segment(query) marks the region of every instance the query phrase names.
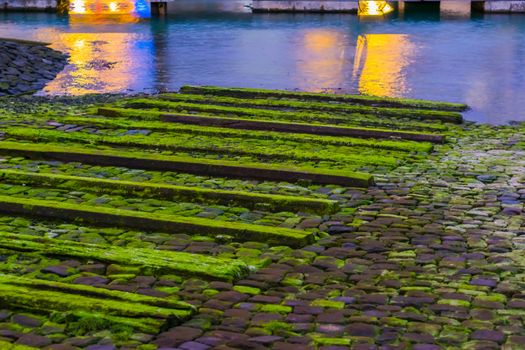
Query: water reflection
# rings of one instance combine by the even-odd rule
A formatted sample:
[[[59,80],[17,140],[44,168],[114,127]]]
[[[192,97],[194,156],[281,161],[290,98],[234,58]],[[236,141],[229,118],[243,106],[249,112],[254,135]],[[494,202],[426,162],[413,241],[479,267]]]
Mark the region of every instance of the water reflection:
[[[46,90],[52,93],[119,92],[165,89],[175,90],[184,84],[205,84],[319,91],[327,89],[350,93],[361,93],[466,102],[475,108],[468,118],[496,123],[525,118],[521,104],[525,89],[525,22],[518,16],[486,16],[482,19],[456,17],[452,20],[436,20],[434,15],[409,16],[364,20],[352,15],[255,15],[244,13],[220,12],[206,13],[179,14],[162,19],[141,20],[131,16],[77,16],[63,17],[52,14],[0,14],[0,36],[52,42],[54,47],[70,53],[72,62]],[[449,7],[451,12],[458,13],[460,9]]]
[[[69,14],[78,15],[121,15],[125,14],[140,18],[149,17],[150,13],[150,8],[147,0],[72,0],[70,3]]]
[[[317,29],[304,32],[303,36],[303,43],[301,50],[297,51],[299,76],[301,77],[299,89],[314,91],[318,91],[335,90],[343,84],[350,74],[349,63],[352,57],[348,54],[349,48],[347,44],[349,39],[339,31],[323,29]]]
[[[134,33],[113,33],[109,32],[97,33],[67,33],[57,33],[58,40],[55,40],[51,47],[69,54],[69,63],[56,79],[48,84],[44,89],[44,93],[51,94],[63,94],[78,95],[90,93],[117,93],[139,88],[142,83],[154,76],[152,61],[153,56],[152,49],[152,42],[143,37],[143,35]]]
[[[358,88],[359,92],[370,95],[399,97],[404,96],[410,93],[410,87],[407,80],[406,74],[406,70],[413,61],[416,48],[408,35],[400,34],[367,34],[358,36],[354,63],[353,76],[354,81],[358,81]]]

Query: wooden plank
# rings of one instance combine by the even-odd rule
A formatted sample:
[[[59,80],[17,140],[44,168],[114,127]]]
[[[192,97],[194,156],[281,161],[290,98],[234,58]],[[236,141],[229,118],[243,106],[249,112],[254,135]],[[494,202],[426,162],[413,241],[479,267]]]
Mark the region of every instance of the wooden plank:
[[[254,209],[263,207],[275,211],[302,211],[320,214],[329,214],[338,211],[338,205],[336,201],[304,197],[268,194],[240,191],[211,189],[197,187],[179,186],[156,183],[123,181],[45,173],[25,172],[5,169],[0,171],[0,178],[2,182],[38,186],[49,186],[74,190],[85,190],[93,193],[116,193],[151,198],[161,198],[169,200],[175,199],[192,202],[218,203],[225,205],[236,205]]]
[[[256,89],[248,88],[228,88],[212,86],[183,86],[180,90],[181,93],[190,94],[207,94],[220,96],[224,96],[248,98],[282,98],[297,99],[317,101],[328,101],[360,104],[381,107],[408,107],[450,111],[464,111],[468,109],[468,106],[460,103],[453,103],[425,100],[383,97],[363,95],[337,94],[316,93],[293,91]]]
[[[441,134],[431,134],[380,129],[354,128],[311,124],[278,122],[259,120],[254,120],[205,116],[186,115],[182,114],[165,113],[160,115],[161,121],[176,123],[194,125],[218,127],[236,129],[266,131],[308,134],[331,136],[353,137],[360,138],[395,139],[435,143],[440,144],[445,142],[445,136]],[[110,117],[121,117],[117,109],[105,108],[98,108],[98,114]]]
[[[0,196],[0,212],[11,214],[42,217],[74,221],[79,219],[90,224],[132,228],[149,231],[157,231],[171,233],[186,233],[216,237],[225,236],[230,236],[240,241],[258,241],[276,245],[287,245],[293,247],[301,247],[314,241],[314,235],[310,232],[280,227],[274,227],[236,222],[223,221],[204,218],[161,214],[86,205],[6,196]]]
[[[253,179],[269,181],[278,181],[295,182],[303,180],[321,184],[332,184],[353,187],[368,187],[373,185],[373,177],[368,174],[330,170],[323,171],[314,169],[294,168],[279,168],[257,163],[252,163],[245,165],[231,161],[218,161],[188,157],[136,155],[122,151],[94,150],[47,144],[31,144],[3,141],[0,145],[0,154],[18,155],[43,159],[51,159],[68,162],[79,162],[107,166],[118,166],[132,168],[163,171],[171,171],[218,177],[228,177],[246,179]]]
[[[248,266],[243,262],[238,260],[181,252],[143,248],[124,247],[86,243],[35,236],[0,232],[0,248],[16,251],[27,252],[33,252],[47,256],[58,256],[71,257],[117,264],[128,266],[136,266],[157,274],[177,274],[185,276],[198,276],[214,280],[223,280],[232,281],[245,276],[248,272]],[[32,208],[19,209],[18,204],[22,204],[31,207],[30,200],[10,200],[3,197],[0,204],[1,209],[17,213],[30,213]],[[49,205],[46,209],[39,204],[35,204],[38,208],[32,211],[38,215],[42,213],[49,216],[53,209],[57,214],[60,210]],[[63,213],[70,215],[71,211],[62,210]]]

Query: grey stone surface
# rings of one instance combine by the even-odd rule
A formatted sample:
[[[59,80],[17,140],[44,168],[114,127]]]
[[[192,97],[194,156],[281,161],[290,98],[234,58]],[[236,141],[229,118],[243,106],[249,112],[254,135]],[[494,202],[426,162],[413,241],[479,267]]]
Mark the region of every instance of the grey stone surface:
[[[42,45],[30,44],[0,40],[0,96],[17,94],[40,90],[62,70],[67,62],[67,56],[61,53]]]

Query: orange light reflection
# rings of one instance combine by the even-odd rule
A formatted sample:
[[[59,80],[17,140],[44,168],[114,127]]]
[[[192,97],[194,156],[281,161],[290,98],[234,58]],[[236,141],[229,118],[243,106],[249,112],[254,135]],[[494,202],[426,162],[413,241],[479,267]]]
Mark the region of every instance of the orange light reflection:
[[[98,14],[96,15],[105,14],[119,15],[126,14],[131,14],[136,12],[135,5],[135,1],[129,0],[110,1],[106,0],[73,0],[70,5],[69,14],[75,15]]]
[[[316,29],[305,32],[303,39],[304,43],[302,51],[298,52],[298,69],[302,72],[298,75],[307,79],[299,82],[299,88],[308,91],[324,91],[336,89],[342,85],[345,79],[345,69],[348,65],[347,63],[346,40],[345,35],[336,31],[324,29]]]
[[[141,58],[132,55],[130,33],[59,33],[59,41],[51,46],[55,49],[70,53],[69,64],[64,71],[59,74],[56,79],[49,83],[44,90],[46,94],[62,94],[79,95],[89,93],[103,93],[121,92],[130,87],[137,77],[130,73],[130,67],[134,65],[134,60]]]
[[[406,94],[410,89],[407,84],[406,73],[407,67],[413,62],[416,51],[416,47],[410,40],[408,35],[396,34],[367,34],[358,37],[354,65],[353,74],[354,80],[357,80],[359,85],[359,91],[364,94],[382,96],[400,97]]]

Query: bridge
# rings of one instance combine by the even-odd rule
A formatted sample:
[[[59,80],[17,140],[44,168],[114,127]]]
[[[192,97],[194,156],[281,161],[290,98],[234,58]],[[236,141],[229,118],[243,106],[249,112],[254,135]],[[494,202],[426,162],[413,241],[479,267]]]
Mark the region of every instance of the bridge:
[[[415,8],[420,7],[434,7],[441,11],[450,13],[457,12],[465,13],[470,12],[495,13],[525,13],[525,0],[487,0],[483,1],[477,0],[407,0],[391,1],[325,0],[253,0],[252,7],[253,12],[295,12],[338,13],[358,13],[364,15],[380,15],[397,10],[402,12],[409,7]]]
[[[409,8],[425,7],[432,7],[444,12],[455,12],[468,13],[472,12],[493,13],[525,13],[525,0],[396,0],[390,1],[380,0],[376,1],[362,0],[252,0],[251,8],[253,12],[305,12],[328,13],[354,13],[367,16],[382,15],[395,11],[402,12]],[[119,14],[137,11],[136,5],[126,7],[116,6],[117,2],[110,0],[0,0],[0,11],[22,11],[26,10],[55,11],[61,11],[79,14]],[[165,15],[168,11],[169,3],[178,0],[134,0],[129,3],[140,3],[140,11],[151,9],[151,15]],[[97,4],[88,8],[87,3]]]

